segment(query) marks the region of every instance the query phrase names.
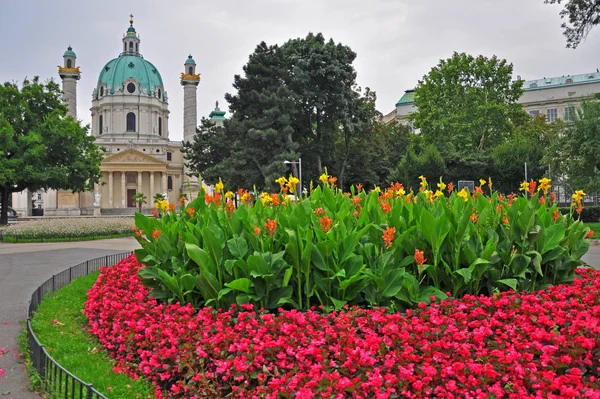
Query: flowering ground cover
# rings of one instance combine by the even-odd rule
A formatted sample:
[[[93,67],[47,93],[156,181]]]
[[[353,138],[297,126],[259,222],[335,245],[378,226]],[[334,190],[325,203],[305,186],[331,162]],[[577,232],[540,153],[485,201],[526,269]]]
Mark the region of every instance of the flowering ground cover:
[[[527,293],[502,292],[491,296],[470,296],[422,304],[403,313],[390,313],[380,308],[362,309],[353,307],[327,313],[314,309],[303,312],[292,310],[265,313],[248,305],[234,306],[226,310],[202,309],[198,312],[190,305],[160,303],[149,295],[138,274],[141,267],[133,256],[113,267],[102,269],[97,282],[89,292],[85,308],[91,331],[118,362],[115,369],[133,376],[144,376],[155,384],[157,398],[341,398],[600,398],[600,272],[589,269],[579,269],[574,283],[552,286],[546,290]]]
[[[26,242],[77,241],[119,237],[132,235],[132,228],[133,222],[132,218],[80,217],[58,219],[60,218],[44,219],[26,222],[20,222],[7,228],[3,231],[2,238],[3,242]]]
[[[92,383],[95,388],[111,399],[123,399],[150,398],[154,397],[152,385],[141,379],[134,381],[126,375],[115,373],[112,369],[111,358],[98,342],[96,338],[87,332],[87,319],[82,312],[87,292],[97,279],[99,273],[93,273],[87,276],[81,277],[43,300],[32,320],[32,327],[37,337],[56,361],[79,378],[88,383]],[[25,334],[20,339],[21,353],[28,354],[27,338]],[[33,388],[39,388],[40,379],[33,376],[36,368],[30,367],[29,371],[32,376]],[[45,391],[51,391],[53,387],[45,387]]]

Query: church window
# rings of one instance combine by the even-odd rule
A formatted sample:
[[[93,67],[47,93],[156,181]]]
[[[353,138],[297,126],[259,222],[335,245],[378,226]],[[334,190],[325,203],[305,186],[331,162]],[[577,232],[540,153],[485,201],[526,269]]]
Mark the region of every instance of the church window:
[[[188,72],[191,76],[193,73],[193,68],[191,67],[189,67]]]
[[[129,132],[135,132],[136,130],[136,116],[133,112],[129,112],[126,117],[126,131]]]
[[[102,85],[100,88],[100,95],[101,97],[104,96],[104,89]]]
[[[99,118],[99,134],[100,136],[103,132],[103,115],[100,115]]]
[[[160,116],[158,119],[158,132],[159,136],[162,136],[162,119]]]
[[[167,161],[172,161],[172,154],[171,152],[167,152]]]
[[[167,186],[168,190],[172,190],[173,188],[173,183],[172,176],[168,176]]]
[[[72,66],[72,61],[73,60],[69,59],[67,61],[67,68],[71,68]]]
[[[133,52],[133,42],[129,42],[129,48],[130,52]]]
[[[158,98],[161,99],[161,93],[162,95],[161,89],[158,89]]]
[[[138,43],[136,43],[135,46],[136,52],[138,52]]]
[[[127,86],[127,91],[131,94],[133,94],[135,92],[136,88],[134,83],[129,83]]]
[[[124,42],[124,53],[127,49],[127,44],[128,43]]]

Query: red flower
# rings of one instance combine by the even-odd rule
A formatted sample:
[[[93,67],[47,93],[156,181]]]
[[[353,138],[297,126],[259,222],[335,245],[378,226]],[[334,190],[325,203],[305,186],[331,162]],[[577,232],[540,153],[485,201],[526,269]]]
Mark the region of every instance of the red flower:
[[[530,195],[534,195],[536,191],[537,183],[536,181],[532,180],[530,180],[529,185],[529,187],[528,191]]]
[[[152,209],[151,211],[152,215],[154,218],[158,218],[159,213],[157,209]]]
[[[590,229],[589,229],[586,235],[586,239],[588,239],[592,238],[593,234],[594,236],[594,231]]]
[[[508,226],[509,225],[509,221],[508,217],[504,217],[502,220],[502,222],[503,224]]]
[[[556,195],[554,191],[552,193],[551,191],[550,198],[551,203],[557,202],[556,201]]]
[[[416,249],[415,248],[414,258],[417,265],[423,265],[426,261],[425,257],[424,256],[424,251],[423,251]]]
[[[452,193],[454,189],[453,183],[451,182],[450,181],[447,185],[447,189],[449,193]]]
[[[188,214],[191,219],[193,217],[195,213],[195,209],[193,208],[187,208],[186,211]]]
[[[253,228],[254,232],[254,235],[257,236],[261,233],[261,231],[259,227],[258,226],[254,226]]]
[[[539,201],[540,204],[544,205],[546,202],[545,198],[542,194],[542,196],[540,196]]]
[[[556,222],[560,217],[560,213],[558,209],[555,209],[553,212],[553,221]]]
[[[172,212],[175,211],[175,204],[173,203],[169,203],[168,208],[169,206],[169,210]]]
[[[356,186],[357,192],[361,192],[363,189],[363,188],[362,184],[357,184]]]
[[[385,202],[381,204],[381,207],[384,213],[387,214],[389,211],[390,213],[391,208],[390,204],[387,202]]]
[[[225,206],[225,211],[231,214],[233,213],[235,209],[235,206],[233,202],[234,201],[228,200]]]
[[[478,217],[477,212],[473,212],[470,217],[470,219],[473,223],[477,223],[478,221]]]
[[[387,248],[391,248],[392,244],[396,231],[395,227],[391,227],[387,226],[386,229],[383,234],[384,246]]]
[[[320,216],[326,213],[326,210],[322,208],[317,208],[318,209],[315,209],[314,213],[316,214],[314,215]]]
[[[153,230],[152,235],[155,240],[158,239],[159,234],[160,236],[161,231],[159,230]]]
[[[319,218],[320,223],[324,232],[328,232],[331,228],[332,224],[332,219],[331,219],[327,216]]]
[[[264,226],[267,230],[269,235],[271,236],[275,233],[277,225],[277,221],[275,220],[267,219],[267,220]]]

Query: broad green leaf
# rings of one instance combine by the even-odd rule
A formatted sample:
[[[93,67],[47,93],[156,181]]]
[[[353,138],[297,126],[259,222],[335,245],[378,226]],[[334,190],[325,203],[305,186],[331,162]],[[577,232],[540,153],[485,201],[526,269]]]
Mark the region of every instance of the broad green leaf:
[[[240,278],[224,284],[225,286],[234,290],[240,291],[246,293],[250,293],[250,280],[246,278]]]
[[[238,259],[243,259],[246,254],[247,254],[248,250],[248,245],[246,241],[243,237],[235,237],[227,241],[227,246],[231,255]]]
[[[517,285],[518,283],[516,279],[511,278],[509,279],[502,279],[497,281],[497,282],[502,284],[511,288],[515,291],[517,291]]]

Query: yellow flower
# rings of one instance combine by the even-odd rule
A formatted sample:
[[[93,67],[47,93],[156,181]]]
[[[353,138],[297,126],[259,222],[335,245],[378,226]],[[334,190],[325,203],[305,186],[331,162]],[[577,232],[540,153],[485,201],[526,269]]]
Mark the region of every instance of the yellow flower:
[[[260,199],[263,205],[267,205],[271,203],[272,202],[272,198],[269,193],[265,192],[264,192],[260,194]]]
[[[224,185],[221,179],[222,178],[219,178],[219,182],[215,184],[215,190],[220,193],[221,192],[223,191],[224,187]]]
[[[426,178],[422,175],[418,178],[422,181],[420,182],[421,190],[425,190],[427,188],[428,184]]]
[[[446,184],[444,183],[443,182],[441,178],[440,177],[440,181],[437,185],[437,186],[439,190],[440,191],[444,191],[446,188]]]
[[[226,200],[227,199],[233,197],[233,195],[234,195],[232,191],[227,191],[229,192],[226,192],[224,196]]]
[[[399,188],[401,189],[396,190],[395,194],[397,195],[395,196],[401,197],[405,195],[405,189],[403,188]]]
[[[165,200],[158,200],[160,201],[156,201],[156,208],[160,210],[161,212],[165,212],[169,209],[169,205],[167,201]]]
[[[435,194],[433,195],[437,198],[444,196],[443,192],[439,190],[436,190]]]
[[[380,193],[381,192],[381,188],[379,186],[375,185],[373,191],[378,192],[376,193]]]
[[[428,201],[433,201],[435,198],[432,191],[430,190],[425,190],[424,192]]]
[[[539,182],[538,191],[542,190],[544,193],[544,195],[547,195],[548,192],[551,187],[550,183],[551,181],[552,180],[545,177],[539,180]]]
[[[464,200],[464,202],[467,202],[469,197],[469,195],[468,191],[464,188],[459,192],[458,191],[457,195]]]
[[[290,193],[294,193],[299,182],[299,179],[290,175],[289,179],[288,180],[288,184],[289,191]]]
[[[583,190],[577,190],[572,196],[574,203],[580,205],[581,202],[586,194]]]
[[[287,179],[283,176],[282,176],[274,181],[279,184],[281,189],[283,189],[284,185],[287,183]]]
[[[486,180],[484,179],[480,179],[479,182],[480,182],[480,186],[482,186],[486,184]]]
[[[522,191],[528,191],[529,189],[529,183],[526,181],[525,181],[521,183],[520,188],[519,190]]]
[[[328,180],[328,176],[329,177],[326,173],[323,173],[319,178],[320,181],[324,184],[326,184]]]

